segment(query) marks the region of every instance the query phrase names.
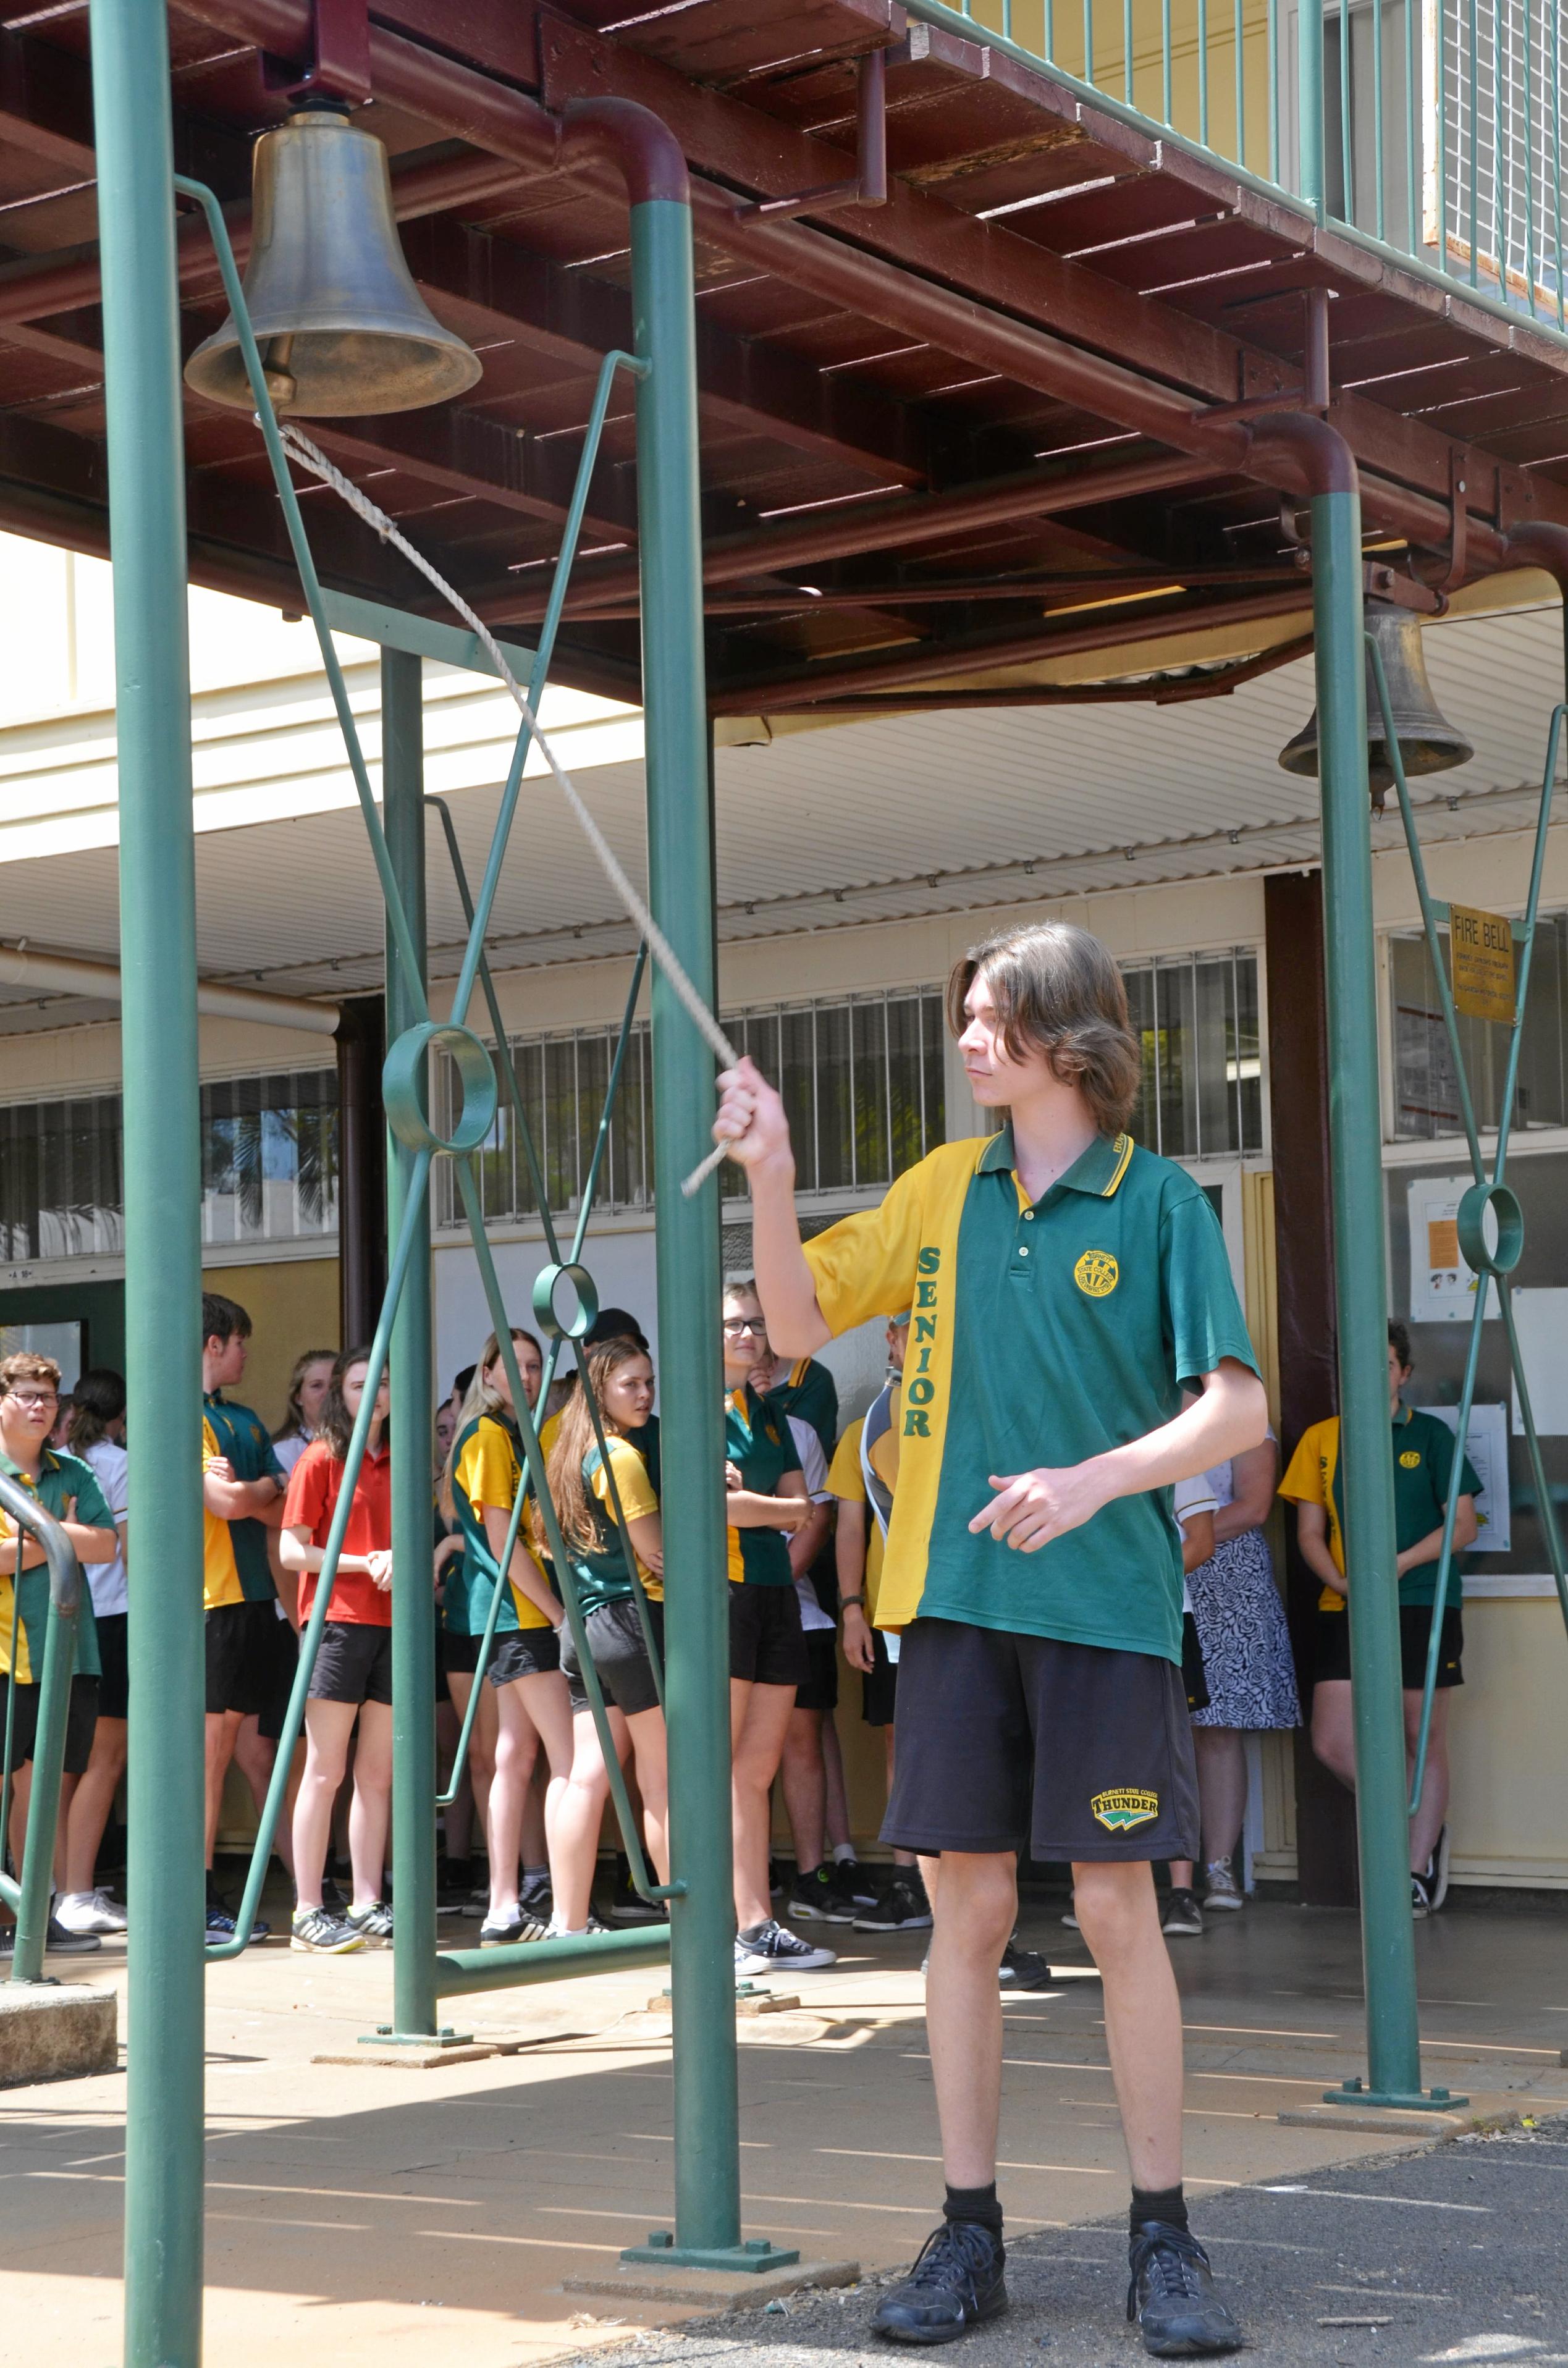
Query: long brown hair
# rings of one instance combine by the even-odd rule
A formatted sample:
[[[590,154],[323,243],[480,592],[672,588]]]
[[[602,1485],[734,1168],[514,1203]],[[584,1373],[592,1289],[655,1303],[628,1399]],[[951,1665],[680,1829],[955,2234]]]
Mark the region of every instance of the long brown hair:
[[[335,1359],[323,1408],[319,1437],[324,1441],[334,1461],[345,1462],[357,1417],[347,1407],[343,1394],[343,1383],[348,1371],[357,1363],[369,1364],[372,1351],[367,1345],[340,1352]],[[390,1440],[390,1419],[382,1425],[380,1445],[384,1448]]]
[[[497,1390],[485,1380],[500,1355],[500,1336],[493,1330],[486,1338],[460,1408],[438,1490],[438,1504],[443,1519],[450,1524],[456,1518],[453,1497],[455,1468],[460,1444],[470,1424],[483,1415],[506,1414],[506,1404]],[[542,1349],[536,1335],[523,1327],[513,1326],[509,1334],[513,1343],[528,1342],[542,1360]]]
[[[1006,1050],[1016,1062],[1029,1051],[1044,1053],[1058,1079],[1077,1085],[1101,1133],[1114,1136],[1126,1126],[1142,1082],[1142,1055],[1131,1024],[1122,976],[1108,949],[1090,933],[1073,924],[1051,921],[996,932],[971,949],[953,968],[947,989],[947,1018],[955,1038],[968,1024],[964,1000],[977,975],[983,974],[994,1000]]]
[[[582,1474],[585,1459],[597,1443],[586,1391],[579,1386],[566,1402],[547,1461],[548,1484],[564,1541],[580,1551],[592,1551],[601,1540],[600,1520]],[[589,1350],[586,1360],[588,1389],[601,1407],[605,1383],[621,1365],[635,1358],[646,1359],[648,1351],[628,1337],[616,1337]],[[608,1435],[617,1435],[613,1424],[600,1413]]]
[[[328,1347],[305,1350],[296,1360],[290,1376],[286,1409],[283,1422],[272,1435],[275,1441],[299,1435],[306,1429],[300,1393],[303,1379],[311,1365],[320,1361],[333,1362],[338,1353]]]

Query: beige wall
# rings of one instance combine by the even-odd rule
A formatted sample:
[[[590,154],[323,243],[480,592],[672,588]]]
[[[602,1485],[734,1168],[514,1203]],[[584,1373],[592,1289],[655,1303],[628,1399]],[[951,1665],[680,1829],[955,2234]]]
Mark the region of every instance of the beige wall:
[[[1568,1655],[1562,1613],[1555,1600],[1471,1599],[1464,1607],[1466,1682],[1450,1705],[1450,1749],[1453,1785],[1451,1816],[1454,1879],[1474,1883],[1568,1889]]]
[[[203,1276],[204,1288],[237,1301],[249,1313],[254,1326],[244,1383],[233,1395],[254,1408],[272,1429],[283,1418],[289,1377],[296,1358],[307,1349],[338,1346],[338,1269],[336,1257],[208,1268]]]

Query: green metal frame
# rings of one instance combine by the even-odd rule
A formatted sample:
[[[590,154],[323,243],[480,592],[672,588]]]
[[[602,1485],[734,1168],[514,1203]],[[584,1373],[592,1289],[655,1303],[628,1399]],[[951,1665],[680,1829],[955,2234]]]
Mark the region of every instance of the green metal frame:
[[[796,2258],[764,2240],[741,2239],[731,1875],[717,1182],[687,1199],[680,1182],[708,1148],[711,1057],[679,1000],[655,978],[653,999],[665,1517],[684,1541],[666,1587],[672,1881],[651,1880],[585,1634],[482,1213],[474,1161],[499,1109],[498,1059],[515,1116],[527,1126],[483,946],[518,801],[530,733],[518,733],[468,938],[449,1019],[431,1019],[426,978],[419,661],[424,655],[493,670],[471,634],[322,592],[216,198],[202,185],[173,173],[166,29],[160,0],[91,0],[104,263],[121,787],[129,1356],[131,1387],[168,1408],[176,1443],[132,1440],[133,1485],[165,1508],[165,1584],[132,1605],[131,1914],[138,1929],[132,1958],[125,2300],[129,2368],[195,2368],[200,2354],[203,1965],[244,1949],[253,1928],[378,1386],[391,1371],[399,1406],[393,1435],[394,1850],[398,1873],[392,2029],[377,2036],[430,2044],[439,1998],[670,1957],[675,2035],[676,2235],[654,2236],[652,2257],[755,2270]],[[383,1089],[391,1135],[387,1291],[234,1936],[225,1947],[203,1950],[201,1532],[196,1336],[200,1282],[183,450],[174,247],[176,193],[202,210],[232,308],[283,517],[317,637],[387,910],[389,1037]],[[525,1943],[513,1950],[439,1951],[436,1936],[429,1591],[430,1183],[435,1160],[451,1159],[493,1321],[502,1342],[528,1475],[559,1576],[635,1881],[672,1921],[660,1929]],[[529,704],[544,683],[616,372],[636,379],[651,905],[699,993],[714,994],[690,208],[654,180],[631,197],[634,352],[606,358],[540,648],[528,656]],[[365,633],[383,645],[383,816],[379,811],[331,632]],[[578,1268],[641,978],[641,957],[570,1260],[562,1261],[540,1190],[553,1280]],[[451,1055],[463,1087],[463,1110],[447,1138],[432,1127],[426,1085],[433,1050]],[[463,1022],[482,984],[496,1036],[494,1055]],[[551,1365],[573,1329],[547,1301]]]
[[[0,1506],[17,1523],[17,1555],[7,1667],[15,1672],[21,1625],[20,1595],[25,1531],[29,1531],[44,1550],[49,1576],[49,1597],[30,1789],[19,1881],[0,1873],[0,1896],[17,1917],[10,1979],[15,1984],[41,1982],[51,1905],[58,1811],[83,1580],[80,1564],[62,1526],[41,1508],[30,1492],[6,1475],[0,1474]],[[8,1686],[0,1790],[0,1839],[8,1834],[17,1685]]]
[[[1546,1474],[1512,1306],[1512,1277],[1524,1249],[1524,1222],[1518,1201],[1506,1180],[1526,1010],[1554,788],[1568,703],[1559,703],[1551,720],[1524,919],[1512,927],[1520,948],[1509,1046],[1493,1167],[1488,1177],[1438,928],[1449,908],[1430,895],[1410,793],[1399,751],[1381,654],[1369,636],[1368,649],[1383,722],[1429,957],[1437,984],[1445,1030],[1459,1089],[1462,1122],[1474,1180],[1460,1201],[1459,1228],[1462,1252],[1478,1282],[1457,1419],[1458,1448],[1468,1436],[1489,1298],[1494,1291],[1506,1332],[1541,1522],[1561,1609],[1568,1626],[1568,1576],[1559,1524]],[[1458,1501],[1456,1489],[1446,1506],[1425,1673],[1422,1711],[1409,1807],[1414,1816],[1423,1793],[1435,1689],[1439,1666],[1443,1611],[1448,1600]],[[1495,1232],[1488,1237],[1488,1214]]]

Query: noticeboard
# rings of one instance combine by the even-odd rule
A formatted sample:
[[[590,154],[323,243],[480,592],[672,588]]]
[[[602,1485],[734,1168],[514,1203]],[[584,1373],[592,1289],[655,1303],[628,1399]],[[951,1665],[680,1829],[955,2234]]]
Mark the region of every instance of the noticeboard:
[[[1512,925],[1508,917],[1450,904],[1449,921],[1454,1000],[1458,1011],[1465,1016],[1513,1026],[1517,1006]]]

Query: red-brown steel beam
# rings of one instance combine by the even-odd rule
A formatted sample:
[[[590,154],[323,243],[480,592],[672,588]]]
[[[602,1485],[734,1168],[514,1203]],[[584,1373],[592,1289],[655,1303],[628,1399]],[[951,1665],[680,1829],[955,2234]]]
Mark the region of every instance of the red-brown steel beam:
[[[960,358],[1204,460],[1218,471],[1246,473],[1292,495],[1310,492],[1301,455],[1279,442],[1255,447],[1244,422],[1194,404],[1185,393],[851,245],[841,236],[744,215],[744,200],[713,183],[694,176],[692,197],[698,233],[791,283]],[[1471,551],[1481,573],[1502,566],[1510,503],[1523,503],[1525,482],[1492,459],[1356,396],[1343,396],[1335,407],[1335,420],[1362,461],[1362,503],[1370,520],[1425,546],[1447,541],[1451,457],[1460,451],[1472,492],[1483,497],[1490,471],[1499,532],[1479,516],[1471,518]],[[555,119],[524,94],[388,31],[371,28],[371,64],[377,96],[453,134],[542,175],[556,164],[558,130]],[[304,53],[310,18],[304,0],[181,0],[185,13],[282,55]],[[1121,300],[1120,330],[1130,352],[1146,352],[1172,314],[1106,282],[1106,302]],[[1545,481],[1527,489],[1541,508],[1568,519],[1568,490]],[[573,173],[609,194],[617,185],[606,167],[574,161]],[[1425,482],[1430,493],[1377,472],[1390,464]],[[1011,243],[1042,272],[1051,259],[1021,239]],[[1246,350],[1233,343],[1239,380]]]
[[[704,552],[704,583],[719,584],[873,550],[911,547],[1017,520],[1043,517],[1191,483],[1213,472],[1187,459],[1167,452],[1070,476],[1042,470],[927,495],[911,495],[812,513],[778,527],[708,542]],[[636,596],[638,580],[635,564],[615,562],[595,570],[589,564],[575,571],[567,608]],[[542,614],[547,591],[520,593],[511,585],[500,582],[477,587],[469,596],[496,621],[523,623]]]
[[[1282,590],[1163,610],[1139,609],[1136,619],[1106,611],[1080,626],[1051,632],[1042,626],[1025,635],[989,641],[974,639],[923,646],[918,653],[823,666],[778,677],[728,683],[710,695],[714,713],[766,713],[835,702],[839,698],[899,688],[1012,666],[1040,663],[1178,632],[1187,633],[1297,612],[1310,605],[1310,587],[1299,583]]]

